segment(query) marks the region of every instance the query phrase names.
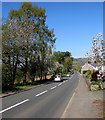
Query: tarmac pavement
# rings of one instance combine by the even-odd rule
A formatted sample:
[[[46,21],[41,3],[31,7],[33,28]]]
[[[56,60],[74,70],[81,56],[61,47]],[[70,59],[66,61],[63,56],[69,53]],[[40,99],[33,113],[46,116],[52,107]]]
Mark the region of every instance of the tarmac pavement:
[[[72,96],[71,98],[70,96],[70,100],[68,100],[69,102],[67,106],[66,106],[64,111],[62,115],[61,114],[61,118],[102,118],[103,116],[103,102],[102,104],[103,96],[103,91],[93,91],[95,92],[89,91],[89,90],[85,80],[83,79],[82,75],[79,75],[79,83]],[[2,95],[2,97],[8,96],[6,95]],[[27,88],[30,89],[32,88]],[[10,93],[9,95],[11,95]]]
[[[89,90],[85,80],[83,78],[81,74],[80,76],[79,83],[76,89],[75,90],[75,91],[66,108],[62,116],[62,118],[102,118],[103,116],[103,106],[102,102],[103,98],[103,91],[93,91],[95,92],[89,91]],[[100,103],[97,103],[97,101],[100,101],[101,103],[101,108],[99,107],[100,105]],[[102,113],[101,114],[101,115],[98,114]]]

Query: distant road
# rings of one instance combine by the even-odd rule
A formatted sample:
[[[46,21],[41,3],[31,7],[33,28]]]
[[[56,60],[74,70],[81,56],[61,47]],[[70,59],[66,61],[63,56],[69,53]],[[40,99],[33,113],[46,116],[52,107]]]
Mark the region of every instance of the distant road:
[[[62,78],[65,80],[62,82],[53,82],[49,84],[46,84],[42,86],[32,89],[28,91],[23,92],[13,95],[6,97],[5,96],[2,100],[2,111],[0,111],[0,114],[2,114],[2,117],[5,118],[60,118],[65,110],[66,106],[67,106],[69,101],[72,96],[74,91],[77,86],[79,78],[78,75],[78,73],[76,73],[70,77],[66,77]]]

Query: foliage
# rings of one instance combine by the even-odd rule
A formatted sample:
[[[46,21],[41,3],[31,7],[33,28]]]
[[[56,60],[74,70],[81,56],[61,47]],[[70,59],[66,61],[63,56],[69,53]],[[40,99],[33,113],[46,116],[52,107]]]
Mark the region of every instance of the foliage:
[[[92,75],[93,71],[91,70],[86,70],[88,71],[83,71],[84,77],[88,79],[91,79],[92,77]]]
[[[84,74],[88,71],[86,70],[84,70],[83,73]]]
[[[91,74],[92,78],[91,76],[91,81],[97,81],[98,80],[97,77],[98,73],[99,75],[99,71],[93,71],[92,76]]]
[[[4,89],[9,86],[13,87],[15,83],[21,83],[21,82],[25,83],[31,80],[34,81],[35,76],[36,77],[40,77],[41,81],[43,79],[44,75],[46,79],[47,72],[48,73],[52,63],[51,62],[52,47],[53,47],[56,40],[54,33],[54,29],[50,30],[46,24],[46,17],[45,13],[46,13],[45,9],[35,6],[30,3],[26,2],[24,2],[24,4],[23,2],[18,10],[13,9],[9,12],[8,16],[9,16],[7,20],[4,22],[3,23],[2,34],[3,38],[2,42],[3,48],[3,59],[2,57],[3,63],[3,89]]]
[[[94,85],[100,85],[100,81],[91,81],[91,84]]]
[[[83,71],[84,76],[86,79],[90,79],[92,81],[97,81],[97,74],[100,72],[93,70],[86,70],[88,71]]]
[[[79,64],[74,64],[73,62],[73,67],[76,71],[81,72],[81,65]]]
[[[86,58],[74,58],[73,61],[74,64],[78,64],[82,66],[89,60]]]
[[[73,68],[77,71],[81,72],[81,67],[89,60],[86,58],[74,58],[73,61]]]
[[[54,62],[55,68],[54,66],[55,70],[54,68],[54,73],[66,73],[70,72],[71,67],[72,69],[73,59],[70,52],[66,51],[67,52],[63,52],[57,51],[59,52],[54,52],[52,59]]]
[[[60,52],[60,51],[52,53],[52,50],[54,46],[56,40],[54,32],[54,29],[49,29],[47,25],[46,24],[46,11],[45,9],[38,6],[32,4],[28,2],[23,2],[25,3],[22,3],[18,10],[13,9],[9,11],[8,17],[5,21],[1,22],[3,23],[2,32],[2,48],[3,46],[2,53],[3,53],[2,58],[3,63],[2,76],[3,90],[12,89],[19,89],[20,84],[21,85],[30,85],[36,85],[35,79],[38,78],[43,81],[40,81],[40,83],[43,83],[46,79],[47,74],[50,74],[65,73],[69,72],[72,67],[73,61],[73,57],[72,57],[70,52],[66,51],[67,52]]]

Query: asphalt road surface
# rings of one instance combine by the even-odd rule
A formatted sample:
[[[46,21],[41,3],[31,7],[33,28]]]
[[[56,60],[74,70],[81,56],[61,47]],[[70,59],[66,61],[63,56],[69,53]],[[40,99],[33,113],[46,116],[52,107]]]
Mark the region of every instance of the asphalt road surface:
[[[76,87],[77,87],[79,78],[78,73],[76,73],[70,77],[64,77],[63,80],[64,78],[63,82],[52,82],[48,84],[43,85],[27,91],[21,92],[17,94],[12,95],[7,97],[4,97],[2,100],[2,111],[0,111],[0,114],[2,114],[2,117],[5,118],[61,118],[61,117],[65,110],[73,94]]]

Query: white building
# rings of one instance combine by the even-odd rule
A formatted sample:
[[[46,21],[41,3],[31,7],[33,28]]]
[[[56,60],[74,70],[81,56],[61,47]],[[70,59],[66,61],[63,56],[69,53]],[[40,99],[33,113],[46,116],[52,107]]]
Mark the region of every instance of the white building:
[[[83,65],[81,69],[81,73],[83,73],[83,71],[90,70],[98,70],[98,66],[95,65],[97,64],[93,64],[85,63],[85,65]]]

